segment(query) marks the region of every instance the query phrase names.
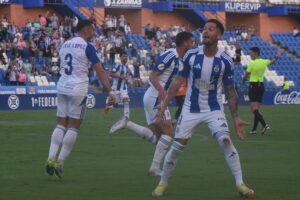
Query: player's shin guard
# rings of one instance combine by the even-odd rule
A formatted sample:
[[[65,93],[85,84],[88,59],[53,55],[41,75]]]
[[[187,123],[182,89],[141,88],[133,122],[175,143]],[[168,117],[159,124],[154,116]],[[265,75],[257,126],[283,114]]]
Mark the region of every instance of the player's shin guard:
[[[142,126],[132,122],[133,121],[128,121],[126,125],[126,128],[134,132],[141,137],[154,144],[157,142],[157,139],[153,132],[148,128]]]
[[[160,169],[160,165],[162,160],[166,153],[171,143],[172,139],[173,138],[167,135],[162,135],[158,142],[156,146],[156,148],[152,162],[150,169],[150,171],[153,170]]]
[[[51,141],[49,151],[48,159],[56,160],[56,156],[59,148],[63,139],[66,129],[65,127],[61,125],[57,125],[53,132],[51,137]]]
[[[243,183],[242,173],[241,166],[240,162],[239,155],[231,140],[229,136],[224,134],[217,138],[218,143],[222,149],[223,149],[226,162],[232,173],[235,179],[236,183],[236,185],[239,185]]]
[[[124,118],[125,116],[128,120],[129,118],[130,113],[129,102],[124,102]]]
[[[66,133],[63,139],[62,146],[58,159],[59,163],[60,161],[63,166],[63,164],[66,159],[70,154],[76,141],[76,139],[78,134],[78,130],[74,128],[69,128]]]
[[[164,161],[163,170],[159,184],[168,184],[168,180],[174,170],[178,159],[180,154],[182,153],[185,147],[185,145],[183,145],[178,142],[174,141],[171,148],[168,152],[166,156]]]

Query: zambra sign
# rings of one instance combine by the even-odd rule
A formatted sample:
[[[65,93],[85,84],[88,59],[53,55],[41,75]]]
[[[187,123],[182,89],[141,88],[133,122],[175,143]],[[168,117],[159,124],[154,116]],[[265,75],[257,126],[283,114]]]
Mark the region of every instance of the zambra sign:
[[[238,2],[224,2],[224,10],[227,12],[233,12],[250,13],[258,13],[263,11],[265,7],[265,4],[258,3],[254,3]]]
[[[277,93],[274,98],[274,104],[300,104],[300,92],[294,91],[293,91],[289,93],[286,93],[281,91]]]
[[[11,1],[9,0],[0,0],[0,4],[9,3]]]
[[[104,0],[104,5],[105,7],[118,8],[141,8],[142,6],[142,0]]]

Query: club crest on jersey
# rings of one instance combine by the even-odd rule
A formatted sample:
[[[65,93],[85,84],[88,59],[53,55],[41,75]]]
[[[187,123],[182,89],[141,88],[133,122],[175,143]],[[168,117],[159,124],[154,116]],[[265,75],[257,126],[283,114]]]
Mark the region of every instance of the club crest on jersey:
[[[216,64],[214,66],[214,72],[217,73],[218,73],[220,69],[219,70],[219,66],[220,65]]]
[[[159,64],[158,67],[159,70],[163,70],[165,66],[164,64]]]

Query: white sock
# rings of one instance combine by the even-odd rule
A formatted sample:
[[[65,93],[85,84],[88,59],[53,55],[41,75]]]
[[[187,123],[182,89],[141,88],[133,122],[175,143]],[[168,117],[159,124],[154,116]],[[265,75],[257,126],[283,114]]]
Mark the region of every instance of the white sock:
[[[171,148],[168,152],[165,158],[164,162],[162,175],[160,180],[160,184],[168,184],[168,180],[174,170],[179,156],[183,151],[185,147],[185,145],[183,145],[178,142],[174,141]]]
[[[157,142],[157,139],[153,132],[148,128],[142,126],[134,123],[130,121],[128,121],[126,125],[126,128],[134,132],[138,135],[150,142],[154,144]]]
[[[129,102],[124,102],[124,117],[127,117],[129,119],[130,110],[129,107]]]
[[[65,127],[61,125],[57,125],[53,132],[51,137],[51,141],[49,151],[48,159],[56,160],[56,156],[61,143],[63,139],[64,134],[66,130],[66,128]]]
[[[173,138],[167,135],[162,135],[158,142],[156,146],[156,148],[152,162],[150,169],[152,170],[159,169],[160,169],[161,162],[167,151],[171,143],[172,139]]]
[[[71,152],[76,141],[76,139],[78,134],[78,130],[74,128],[69,128],[66,133],[63,139],[62,146],[58,159],[58,161],[59,161],[63,164],[64,162]]]
[[[223,149],[226,162],[231,171],[233,176],[234,176],[236,183],[236,185],[239,185],[243,183],[243,180],[241,166],[240,162],[239,155],[236,149],[232,143],[231,138],[230,140],[229,136],[221,136],[218,140],[218,142],[221,148]],[[224,143],[224,139],[228,139],[229,141],[229,143]]]

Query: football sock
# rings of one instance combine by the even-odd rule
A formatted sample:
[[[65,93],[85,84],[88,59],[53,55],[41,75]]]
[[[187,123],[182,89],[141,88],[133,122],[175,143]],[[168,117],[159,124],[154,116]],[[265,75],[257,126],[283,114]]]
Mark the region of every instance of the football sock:
[[[77,136],[78,134],[78,130],[74,128],[69,128],[66,133],[63,139],[62,143],[62,147],[59,155],[58,160],[59,161],[63,164],[63,163],[69,155],[71,152],[76,141]]]
[[[160,184],[168,184],[168,180],[174,170],[178,159],[180,154],[182,153],[185,147],[185,145],[183,145],[178,142],[174,141],[171,148],[170,149],[166,155],[163,166],[163,170],[159,185]]]
[[[226,162],[231,171],[233,176],[234,176],[236,183],[236,185],[239,185],[243,183],[242,172],[240,162],[239,155],[236,149],[232,143],[231,138],[230,140],[229,136],[222,136],[218,139],[218,143],[223,150]]]
[[[162,160],[166,153],[171,143],[172,139],[173,138],[167,135],[162,135],[159,140],[156,146],[156,148],[152,162],[150,169],[160,169],[160,165]]]
[[[48,159],[56,160],[56,156],[61,143],[63,139],[64,134],[66,130],[66,128],[65,127],[61,125],[57,125],[53,132],[51,137],[51,141],[49,151]]]
[[[257,108],[255,111],[254,109],[254,114],[257,116],[259,121],[262,125],[264,128],[266,125],[266,123],[263,117],[263,116]]]
[[[254,115],[254,122],[253,126],[252,131],[256,131],[257,127],[257,126],[259,122],[258,116],[255,114]]]
[[[126,128],[134,132],[141,137],[154,144],[157,142],[157,139],[155,135],[150,129],[137,124],[131,121],[128,121],[126,125]]]
[[[124,116],[128,118],[129,119],[130,110],[129,109],[129,102],[124,102]]]

